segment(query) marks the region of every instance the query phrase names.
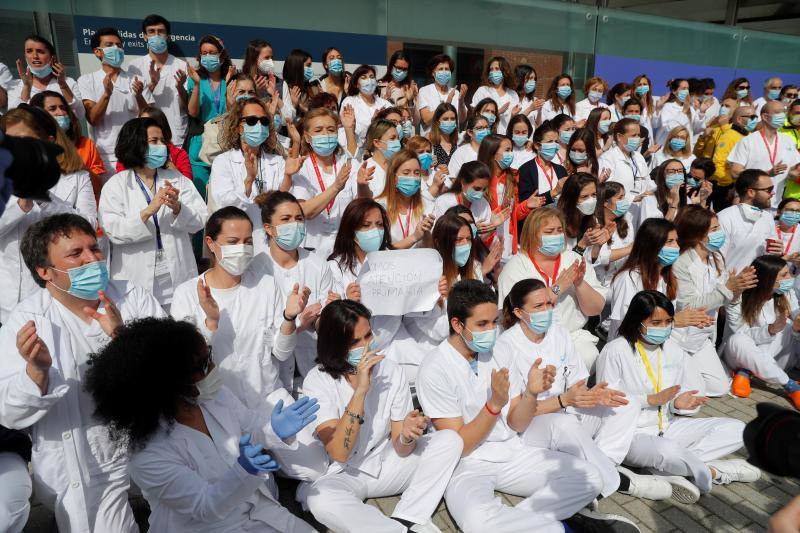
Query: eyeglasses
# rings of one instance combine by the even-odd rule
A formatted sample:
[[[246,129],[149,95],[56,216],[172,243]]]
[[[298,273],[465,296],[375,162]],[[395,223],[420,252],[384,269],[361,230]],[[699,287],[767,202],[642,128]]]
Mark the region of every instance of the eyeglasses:
[[[739,90],[749,90],[750,88],[750,86],[748,85],[741,85],[736,88]]]
[[[270,119],[265,116],[261,117],[255,116],[248,116],[246,117],[242,117],[241,121],[245,122],[249,126],[254,126],[259,122],[264,126],[270,126]]]
[[[765,191],[769,193],[772,193],[774,190],[774,186],[767,186],[769,187],[761,188],[752,187],[749,189],[756,191]]]
[[[784,95],[786,98],[793,99],[797,99],[798,97],[798,93],[787,93]]]

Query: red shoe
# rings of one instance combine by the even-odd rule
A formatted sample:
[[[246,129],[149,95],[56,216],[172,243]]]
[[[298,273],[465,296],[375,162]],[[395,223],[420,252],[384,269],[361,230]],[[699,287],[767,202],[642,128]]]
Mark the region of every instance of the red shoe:
[[[789,399],[792,403],[795,408],[796,409],[800,411],[800,391],[794,391],[796,392],[789,393],[788,396]]]
[[[748,398],[751,393],[751,389],[750,378],[746,376],[737,373],[734,375],[731,387],[732,394],[738,397],[744,398]]]

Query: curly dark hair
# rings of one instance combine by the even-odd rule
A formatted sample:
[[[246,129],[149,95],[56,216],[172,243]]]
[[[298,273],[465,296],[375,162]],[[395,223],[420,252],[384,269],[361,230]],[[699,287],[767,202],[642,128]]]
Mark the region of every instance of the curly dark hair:
[[[197,373],[208,355],[205,339],[191,323],[170,318],[155,318],[149,317],[127,323],[119,327],[113,340],[97,353],[91,354],[85,381],[85,389],[91,394],[96,406],[94,414],[100,422],[108,426],[111,438],[119,446],[134,450],[143,448],[149,439],[159,429],[159,421],[163,418],[172,426],[183,397],[195,395],[192,376]]]

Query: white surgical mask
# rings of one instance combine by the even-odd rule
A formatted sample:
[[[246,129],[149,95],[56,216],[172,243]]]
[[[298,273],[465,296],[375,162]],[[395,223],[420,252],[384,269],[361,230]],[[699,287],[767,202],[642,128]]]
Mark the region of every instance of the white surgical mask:
[[[596,208],[597,202],[597,197],[592,197],[594,198],[589,198],[577,204],[577,207],[580,212],[585,215],[590,215],[594,213]]]
[[[262,74],[266,75],[274,71],[274,63],[272,59],[264,59],[258,63],[258,69]]]
[[[222,377],[218,370],[218,366],[214,366],[203,379],[202,379],[194,384],[199,393],[195,400],[199,403],[213,399],[222,386]]]
[[[218,258],[219,265],[226,271],[232,275],[237,276],[242,275],[252,261],[254,254],[253,245],[241,244],[235,245],[219,245],[222,258]]]

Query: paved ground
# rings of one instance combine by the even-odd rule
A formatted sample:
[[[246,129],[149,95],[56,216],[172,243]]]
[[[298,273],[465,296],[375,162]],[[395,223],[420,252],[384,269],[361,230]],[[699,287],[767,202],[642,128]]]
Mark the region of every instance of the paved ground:
[[[696,505],[684,505],[670,501],[656,502],[632,498],[616,494],[600,503],[600,511],[620,514],[633,519],[640,527],[643,532],[735,532],[739,531],[756,532],[765,531],[769,516],[800,492],[800,481],[764,474],[762,479],[751,484],[736,483],[726,486],[715,486],[710,494],[702,496]],[[788,400],[776,394],[776,390],[754,384],[753,395],[748,399],[728,397],[711,400],[703,410],[703,416],[729,416],[745,421],[751,421],[756,415],[755,406],[758,402],[769,401],[789,408]],[[52,514],[40,506],[34,506],[28,525],[24,531],[28,533],[51,533],[56,531]],[[444,533],[453,533],[458,531],[442,501],[433,520]],[[384,498],[368,501],[389,515],[397,502],[398,498]],[[137,515],[144,525],[147,511],[141,502],[134,502]],[[510,505],[520,500],[512,496],[500,495]]]

